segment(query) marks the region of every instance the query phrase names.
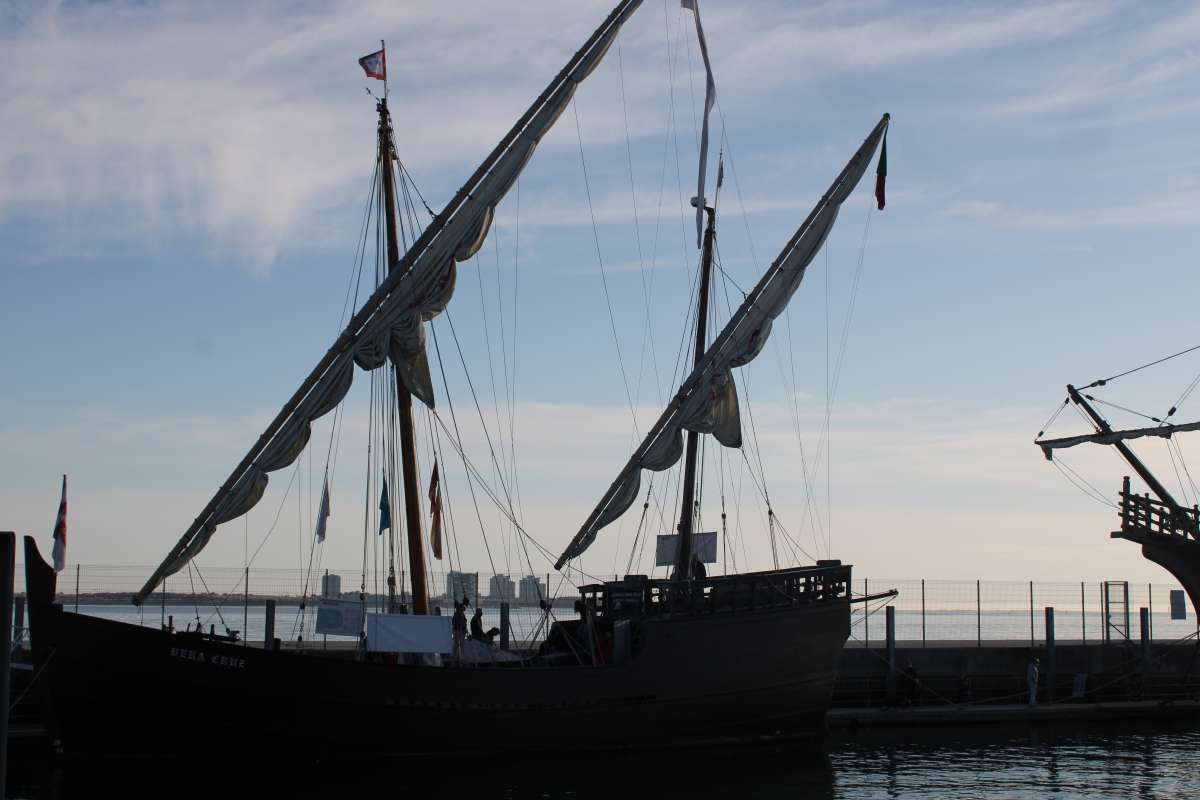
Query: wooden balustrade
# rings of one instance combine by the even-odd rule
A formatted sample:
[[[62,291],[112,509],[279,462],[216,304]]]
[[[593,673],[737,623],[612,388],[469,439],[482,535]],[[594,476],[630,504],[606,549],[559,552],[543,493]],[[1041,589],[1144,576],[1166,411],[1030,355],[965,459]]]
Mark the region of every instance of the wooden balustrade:
[[[1200,541],[1200,507],[1194,506],[1190,508],[1172,506],[1146,494],[1136,494],[1130,490],[1130,479],[1126,476],[1120,496],[1120,514],[1122,531],[1128,533],[1145,533],[1168,536],[1179,536]]]

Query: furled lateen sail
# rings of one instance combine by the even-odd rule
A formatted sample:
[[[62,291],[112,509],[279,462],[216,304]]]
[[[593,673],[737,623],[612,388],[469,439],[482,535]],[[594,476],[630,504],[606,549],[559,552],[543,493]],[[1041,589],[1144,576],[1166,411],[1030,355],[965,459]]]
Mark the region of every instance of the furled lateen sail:
[[[772,321],[781,314],[803,278],[806,269],[825,241],[844,202],[858,184],[888,126],[890,117],[885,114],[704,354],[701,359],[558,560],[555,568],[585,552],[600,530],[628,510],[640,491],[641,470],[663,471],[678,462],[683,451],[683,430],[710,433],[723,445],[736,448],[742,444],[737,395],[731,369],[747,364],[761,352],[771,331]]]
[[[472,257],[482,245],[491,225],[495,207],[515,182],[537,146],[569,104],[577,88],[599,65],[630,15],[640,6],[642,0],[622,0],[473,174],[359,310],[331,348],[133,599],[139,605],[167,576],[181,569],[204,548],[219,525],[245,514],[261,499],[268,482],[267,473],[285,468],[296,460],[310,439],[312,422],[337,407],[351,386],[355,363],[362,369],[375,369],[391,358],[406,388],[429,407],[434,403],[423,324],[444,310],[454,291],[457,263]]]

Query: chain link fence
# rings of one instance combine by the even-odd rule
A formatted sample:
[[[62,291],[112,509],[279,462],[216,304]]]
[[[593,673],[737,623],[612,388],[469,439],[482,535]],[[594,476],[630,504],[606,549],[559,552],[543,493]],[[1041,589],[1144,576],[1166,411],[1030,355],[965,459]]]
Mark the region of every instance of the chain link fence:
[[[884,606],[895,606],[896,640],[906,645],[1045,643],[1048,607],[1053,609],[1054,639],[1061,644],[1141,639],[1141,608],[1146,608],[1151,640],[1165,642],[1184,639],[1197,633],[1197,620],[1188,603],[1183,619],[1171,618],[1171,593],[1182,591],[1178,585],[1120,582],[1103,582],[1070,582],[907,580],[860,578],[853,581],[853,594],[862,598],[896,589],[898,596],[853,604],[850,646],[882,646],[886,637]],[[310,576],[297,569],[209,568],[174,575],[139,608],[129,602],[153,570],[147,567],[70,564],[59,576],[59,598],[70,610],[147,625],[176,624],[239,630],[248,639],[261,639],[264,633],[264,602],[269,599],[277,601],[276,635],[284,639],[315,638],[315,600],[326,593],[353,600],[365,591],[369,611],[385,610],[388,588],[386,572],[328,568]],[[577,575],[498,575],[470,572],[431,572],[428,577],[430,603],[436,612],[451,613],[454,601],[465,595],[472,606],[482,606],[487,627],[498,624],[500,601],[510,603],[513,633],[518,639],[535,637],[544,621],[543,599],[553,601],[553,613],[571,615],[578,585],[592,581]],[[403,572],[396,574],[398,599],[408,601],[408,575]],[[24,591],[24,567],[18,563],[16,588],[19,596]]]

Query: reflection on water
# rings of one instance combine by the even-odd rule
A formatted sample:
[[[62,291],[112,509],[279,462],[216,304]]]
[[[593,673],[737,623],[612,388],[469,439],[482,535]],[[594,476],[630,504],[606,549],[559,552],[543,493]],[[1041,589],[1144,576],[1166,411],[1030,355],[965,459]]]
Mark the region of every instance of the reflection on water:
[[[588,757],[413,759],[388,762],[318,763],[301,752],[286,760],[255,753],[230,753],[221,767],[206,759],[173,762],[74,763],[56,767],[16,758],[12,797],[247,797],[350,798],[400,794],[413,789],[431,797],[514,798],[846,798],[1040,798],[1051,794],[1064,798],[1176,797],[1194,795],[1200,788],[1195,762],[1200,732],[1197,726],[1124,726],[984,728],[841,736],[830,739],[824,752],[814,753],[811,746],[789,744],[633,755],[599,755]]]
[[[1107,725],[962,729],[883,737],[847,738],[831,743],[829,752],[833,797],[969,798],[1036,798],[1051,795],[1067,798],[1177,797],[1195,794],[1200,787],[1200,778],[1193,767],[1200,740],[1200,727],[1184,725]]]

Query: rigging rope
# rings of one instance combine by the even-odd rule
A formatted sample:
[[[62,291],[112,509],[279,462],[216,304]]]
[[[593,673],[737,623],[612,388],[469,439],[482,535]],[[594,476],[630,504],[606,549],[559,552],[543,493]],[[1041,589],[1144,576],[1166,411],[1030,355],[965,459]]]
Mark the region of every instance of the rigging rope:
[[[1179,468],[1173,448],[1171,446],[1171,439],[1166,439],[1164,441],[1177,482],[1186,505],[1191,504],[1187,489],[1184,484]]]
[[[1068,395],[1056,409],[1039,431],[1036,438],[1041,438],[1071,401]]]
[[[1172,442],[1178,454],[1180,462],[1191,486],[1193,495],[1196,502],[1200,503],[1200,490],[1197,486],[1191,475],[1181,448],[1179,437],[1173,437],[1167,440]]]
[[[1186,349],[1165,357],[1117,374],[1107,378],[1097,380],[1082,388],[1086,389],[1099,386],[1103,386],[1109,382],[1139,371],[1165,362],[1175,358],[1200,349],[1200,344]]]
[[[1060,457],[1051,462],[1068,480],[1085,494],[1103,505],[1116,509],[1116,505],[1107,499],[1102,492],[1080,475],[1068,465],[1062,462]]]
[[[788,333],[789,360],[791,365],[792,389],[788,404],[789,411],[792,415],[800,452],[803,479],[806,493],[806,513],[812,526],[814,543],[824,527],[815,511],[815,492],[801,433],[799,419],[798,394],[796,387],[794,345],[791,324],[791,311],[790,306],[785,311]],[[728,127],[719,96],[715,102],[722,126],[722,153],[728,155],[735,191],[752,262],[756,270],[761,271],[761,263],[757,253],[746,207],[740,185],[732,143],[728,135]],[[785,385],[786,381],[777,340],[772,345]],[[745,296],[745,292],[722,268],[722,274]],[[732,305],[726,292],[726,306],[732,310]],[[828,249],[826,248],[827,266],[828,262]]]
[[[556,559],[556,554],[542,545],[528,533],[518,520],[507,510],[494,489],[491,488],[471,459],[467,456],[461,440],[436,410],[431,410],[431,414],[438,424],[446,434],[453,448],[463,461],[469,478],[474,478],[475,482],[484,493],[502,513],[506,515],[515,528],[549,563],[553,564]],[[599,581],[600,579],[576,569],[590,580]]]
[[[1105,405],[1152,421],[1162,423],[1163,420],[1153,416],[1101,399],[1095,397],[1091,395],[1084,395],[1087,399],[1099,404]]]
[[[582,137],[581,124],[576,100],[572,97],[571,104],[575,119],[581,164],[595,247],[610,324],[619,367],[636,434],[638,428],[635,408],[622,354],[602,253],[594,210]]]
[[[1177,400],[1170,408],[1164,417],[1169,418],[1175,414],[1178,408],[1200,384],[1200,373],[1196,377],[1188,386]]]
[[[493,572],[496,572],[495,566],[482,517],[473,485],[468,478],[468,486],[471,493],[472,500],[476,513],[480,528],[481,536],[489,562]],[[436,355],[444,386],[448,387],[448,382],[445,372],[444,363],[440,353],[440,347],[436,331],[436,325],[431,323],[430,327]],[[449,408],[456,435],[461,441],[456,415],[453,404],[449,397],[449,393],[447,391],[447,404]],[[492,457],[493,465],[496,465],[494,450],[492,450]],[[466,467],[466,459],[465,454],[462,454],[464,465],[464,470]],[[491,450],[490,436],[488,440],[489,446],[489,450]],[[446,319],[449,321],[449,314],[447,309]],[[476,397],[476,406],[478,411],[478,402]],[[482,413],[480,410],[480,418],[482,423]],[[473,385],[471,390],[474,398]],[[453,326],[451,322],[451,331],[453,332]],[[463,365],[466,370],[465,361],[464,360]],[[457,337],[455,336],[456,345],[457,343]],[[469,375],[467,380],[470,382]],[[459,352],[461,357],[461,348]],[[496,472],[499,473],[498,467]]]

